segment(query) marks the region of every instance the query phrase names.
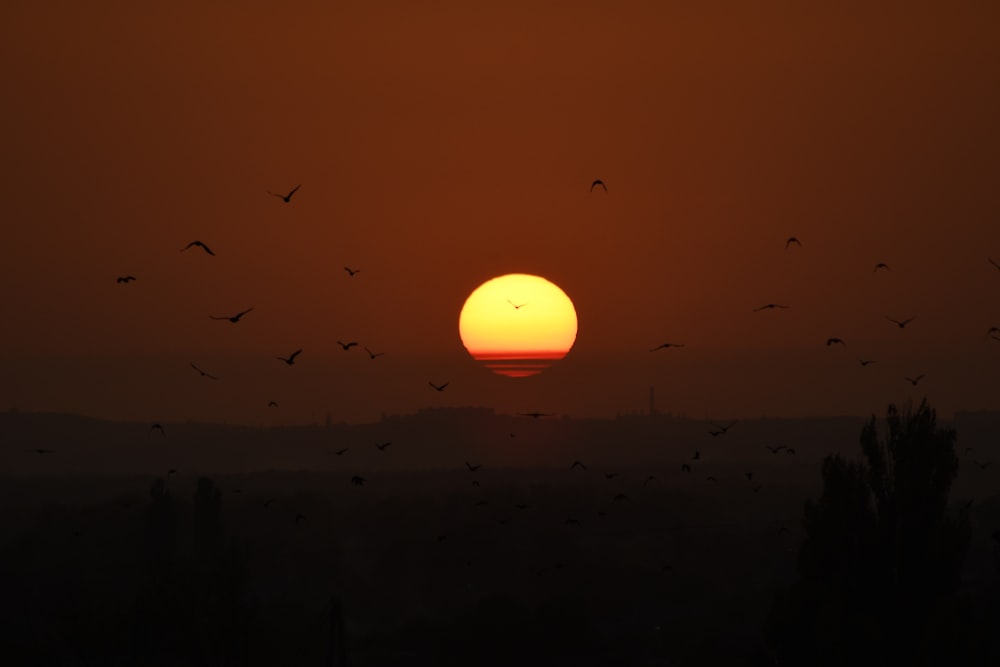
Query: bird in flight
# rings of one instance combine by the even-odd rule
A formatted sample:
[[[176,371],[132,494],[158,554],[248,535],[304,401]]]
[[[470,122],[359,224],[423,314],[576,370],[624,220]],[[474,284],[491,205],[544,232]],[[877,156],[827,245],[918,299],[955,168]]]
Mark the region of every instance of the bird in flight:
[[[691,472],[691,468],[689,464],[685,463],[681,465],[681,468],[682,472],[686,473],[690,473]]]
[[[904,379],[912,384],[912,386],[916,387],[922,378],[926,377],[923,373],[914,378],[906,377]]]
[[[663,343],[649,350],[650,352],[654,352],[661,349],[677,348],[684,347],[684,344],[677,344],[667,342],[669,343]]]
[[[33,449],[29,449],[25,450],[25,452],[38,454],[41,455],[52,453],[54,453],[54,450],[43,448],[37,448]]]
[[[601,179],[597,179],[592,182],[590,189],[592,193],[595,187],[599,186],[603,188],[606,193],[608,190],[605,183]]]
[[[362,477],[358,475],[353,475],[351,479],[351,484],[358,486],[363,486],[366,480]]]
[[[1000,263],[999,263],[988,257],[989,258],[987,258],[991,265],[992,265],[999,270],[1000,270]]]
[[[607,480],[610,480],[615,478],[616,477],[620,476],[620,473],[611,472],[609,473],[605,473],[604,475]]]
[[[991,461],[981,462],[977,461],[973,461],[974,464],[981,470],[986,470],[989,466],[993,465]]]
[[[875,265],[873,269],[873,274],[879,271],[880,270],[884,270],[889,271],[890,269],[888,265],[884,263],[880,262]]]
[[[570,525],[581,526],[580,521],[572,517],[570,518],[565,519],[564,524],[565,525]]]
[[[711,422],[710,423],[712,426],[718,429],[723,433],[727,433],[739,420],[735,420],[726,425],[722,425]]]
[[[571,469],[579,468],[583,470],[587,469],[586,465],[582,462],[578,460],[576,460],[571,464]]]
[[[708,476],[706,479],[706,481],[711,482],[716,482],[718,481],[716,477],[712,476]]]
[[[439,385],[429,381],[428,384],[434,389],[439,392],[442,392],[450,383],[449,381]]]
[[[351,269],[350,267],[344,266],[344,270],[349,274],[349,277],[353,277],[356,274],[360,272],[360,269]]]
[[[305,520],[305,515],[298,513],[295,518],[295,524],[298,525],[304,520]]]
[[[239,322],[242,317],[253,310],[254,310],[254,306],[247,309],[236,314],[232,316],[210,316],[210,319],[217,320],[227,320],[233,323]]]
[[[692,460],[700,460],[701,456],[700,454],[700,450],[696,450],[692,456]]]
[[[295,363],[295,359],[302,351],[302,349],[298,349],[286,358],[287,357],[277,357],[277,359],[283,361],[288,365],[292,365]]]
[[[349,449],[350,448],[342,448],[342,449],[334,451],[335,455],[340,456],[341,456],[346,453]]]
[[[200,368],[192,362],[189,365],[203,377],[209,378],[213,380],[219,380],[219,378],[207,372]]]
[[[1000,333],[1000,327],[992,326],[987,330],[986,335],[988,337],[995,337],[994,334]]]
[[[286,195],[282,195],[268,190],[268,193],[281,199],[286,203],[290,203],[292,197],[301,186],[301,183],[294,188]]]
[[[521,416],[531,417],[532,418],[537,419],[542,417],[553,416],[552,413],[530,412],[528,413],[517,413]]]
[[[154,430],[158,430],[161,434],[161,436],[165,436],[165,432],[163,426],[159,423],[155,423],[151,425],[150,429],[150,433],[154,431]]]
[[[117,277],[116,282],[119,283],[128,283],[136,280],[136,277],[131,275],[127,275],[125,276],[121,276]]]
[[[196,240],[191,242],[181,249],[181,253],[193,247],[199,247],[203,249],[208,255],[215,256],[215,253],[205,244],[199,240]]]
[[[623,501],[621,500],[627,501],[630,499],[623,493],[618,493],[613,497],[612,502]]]
[[[797,237],[791,236],[786,241],[785,249],[787,250],[790,245],[794,244],[801,248],[801,243]]]
[[[338,340],[337,344],[341,346],[344,351],[348,351],[351,347],[359,345],[356,341],[353,341],[345,343]]]
[[[373,360],[380,356],[382,356],[386,353],[382,352],[374,352],[369,349],[370,348],[364,347],[363,349],[368,353],[369,357]]]
[[[877,360],[873,360],[861,359],[859,357],[858,361],[861,366],[864,367],[877,362]]]
[[[379,451],[383,451],[387,448],[392,445],[392,441],[386,441],[388,442],[379,443],[375,443],[375,445]]]
[[[643,483],[643,486],[645,486],[649,483],[657,480],[657,477],[653,475],[648,475],[645,479]]]
[[[267,508],[277,500],[278,499],[273,497],[268,499],[263,503],[263,507]]]
[[[907,324],[913,321],[915,317],[911,317],[901,321],[895,319],[887,316],[886,319],[895,324],[901,329],[905,328]]]
[[[835,344],[838,344],[842,346],[846,347],[846,343],[842,339],[835,337],[831,337],[826,340],[826,346],[831,346]]]
[[[268,407],[271,408],[275,408],[279,407],[278,403],[275,401],[269,401],[268,403]]]
[[[753,312],[757,312],[770,309],[786,309],[790,307],[790,306],[772,303],[768,303],[760,307],[753,309]]]
[[[470,472],[474,472],[481,468],[483,464],[478,464],[474,465],[468,462],[469,461],[464,461],[466,466]]]
[[[515,304],[514,302],[509,299],[506,301],[516,309],[519,309],[524,306],[528,304],[527,303]]]
[[[772,454],[776,454],[783,449],[786,449],[787,447],[783,445],[775,446],[771,446],[765,445],[765,448],[769,450]]]

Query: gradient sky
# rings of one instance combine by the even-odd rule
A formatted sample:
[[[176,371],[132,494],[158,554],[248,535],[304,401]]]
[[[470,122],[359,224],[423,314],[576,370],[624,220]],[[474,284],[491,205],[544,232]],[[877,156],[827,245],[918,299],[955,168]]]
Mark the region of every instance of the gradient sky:
[[[606,416],[645,409],[651,384],[661,411],[713,417],[882,413],[885,403],[927,395],[942,412],[999,407],[1000,344],[984,336],[1000,319],[1000,273],[986,258],[1000,259],[1000,39],[1000,6],[992,2],[634,2],[507,0],[503,2],[9,2],[0,5],[0,60],[4,73],[0,159],[4,258],[0,265],[0,407],[78,412],[109,418],[297,423],[330,414],[335,421],[363,421],[433,405],[489,405],[501,410]],[[578,307],[579,331],[574,351],[542,375],[520,381],[496,376],[469,358],[458,335],[458,310],[477,284],[509,271],[539,274],[561,286]],[[372,362],[362,351],[341,352],[337,340],[354,340],[387,354]],[[218,255],[177,251],[194,238],[209,244]],[[208,319],[256,306],[238,325]],[[266,193],[303,186],[289,205]],[[223,378],[216,383],[196,375],[190,361]],[[295,368],[274,359],[303,347]],[[918,316],[901,332],[884,318]],[[788,303],[789,310],[750,312],[767,302]],[[825,347],[828,336],[842,337],[849,347]],[[668,340],[686,348],[647,352]],[[917,390],[901,378],[926,373]],[[444,393],[431,390],[427,381],[452,383]],[[124,273],[139,278],[129,286],[114,283]],[[588,190],[599,177],[610,192]],[[862,370],[858,356],[880,361]],[[876,261],[893,269],[873,276]],[[792,234],[803,246],[784,250]]]

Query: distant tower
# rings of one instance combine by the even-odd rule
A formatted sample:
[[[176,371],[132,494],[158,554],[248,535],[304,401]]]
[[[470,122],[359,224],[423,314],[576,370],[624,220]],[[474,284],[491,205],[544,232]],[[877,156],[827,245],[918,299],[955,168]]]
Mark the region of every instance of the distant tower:
[[[649,416],[653,416],[656,414],[655,401],[655,387],[651,385],[649,388]]]

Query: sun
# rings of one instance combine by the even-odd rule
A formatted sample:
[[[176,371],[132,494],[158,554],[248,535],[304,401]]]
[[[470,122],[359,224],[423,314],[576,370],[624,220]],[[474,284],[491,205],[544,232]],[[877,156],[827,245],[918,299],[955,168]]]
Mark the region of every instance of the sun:
[[[463,343],[471,356],[495,372],[510,377],[525,377],[537,374],[549,367],[552,363],[565,357],[575,343],[577,332],[577,315],[572,302],[562,289],[542,277],[526,274],[508,274],[488,280],[471,293],[463,305],[459,320],[459,332]]]

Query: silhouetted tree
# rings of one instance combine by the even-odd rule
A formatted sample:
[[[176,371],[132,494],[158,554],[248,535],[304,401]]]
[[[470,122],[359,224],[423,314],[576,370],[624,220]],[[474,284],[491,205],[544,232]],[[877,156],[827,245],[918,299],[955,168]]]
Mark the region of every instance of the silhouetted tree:
[[[171,655],[175,649],[179,632],[177,627],[178,615],[174,612],[179,608],[176,587],[175,553],[176,543],[176,513],[170,492],[163,480],[158,477],[151,486],[149,503],[144,514],[144,527],[141,554],[142,558],[144,583],[136,602],[135,629],[135,649],[138,655],[161,657]]]
[[[800,548],[798,562],[799,581],[778,596],[768,621],[767,637],[779,665],[943,664],[957,659],[956,624],[953,602],[970,536],[967,512],[956,516],[947,513],[948,493],[958,469],[954,429],[937,427],[935,413],[924,400],[916,410],[901,414],[892,404],[887,411],[885,436],[880,439],[874,415],[860,435],[864,462],[850,462],[837,455],[827,457],[822,464],[823,493],[818,501],[807,501],[803,520],[806,536]]]

